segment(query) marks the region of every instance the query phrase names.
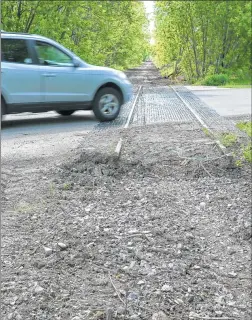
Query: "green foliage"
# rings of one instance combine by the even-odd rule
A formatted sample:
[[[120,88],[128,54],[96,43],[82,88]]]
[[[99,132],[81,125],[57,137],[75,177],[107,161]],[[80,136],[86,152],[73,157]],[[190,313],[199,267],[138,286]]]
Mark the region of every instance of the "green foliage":
[[[70,190],[72,187],[70,183],[64,183],[63,186],[63,190]]]
[[[250,143],[245,147],[243,149],[243,156],[245,160],[251,163],[252,161],[252,144]]]
[[[211,133],[210,132],[207,128],[203,127],[202,129],[206,136],[211,137]]]
[[[235,165],[238,167],[242,167],[242,161],[239,159],[235,161]]]
[[[221,135],[220,140],[222,144],[226,147],[230,147],[231,146],[237,142],[237,136],[235,134],[229,133],[225,133]]]
[[[203,83],[204,85],[211,86],[216,86],[225,85],[228,81],[228,76],[224,74],[214,74],[216,75],[212,75],[207,77],[206,78]]]
[[[252,123],[251,121],[249,122],[241,122],[237,123],[237,125],[236,126],[241,130],[245,132],[246,132],[249,137],[252,137]]]
[[[236,125],[239,129],[245,132],[246,132],[249,137],[252,137],[252,122],[250,121],[246,122],[241,122]],[[243,150],[243,156],[246,161],[251,162],[252,162],[252,146],[251,142],[246,146],[244,146],[242,152]]]
[[[228,74],[229,69],[235,74],[237,70],[243,70],[244,73],[248,73],[251,69],[251,1],[209,1],[155,1],[155,34],[154,59],[157,66],[160,67],[171,64],[175,64],[174,73],[177,74],[182,73],[190,82],[216,74]]]
[[[5,31],[26,32],[38,34],[54,39],[73,51],[89,64],[103,65],[111,67],[116,67],[122,70],[131,67],[137,66],[143,62],[149,51],[148,21],[145,13],[144,4],[140,1],[62,1],[58,0],[50,1],[37,0],[37,1],[20,0],[11,1],[3,0],[1,3],[1,17],[2,27]]]

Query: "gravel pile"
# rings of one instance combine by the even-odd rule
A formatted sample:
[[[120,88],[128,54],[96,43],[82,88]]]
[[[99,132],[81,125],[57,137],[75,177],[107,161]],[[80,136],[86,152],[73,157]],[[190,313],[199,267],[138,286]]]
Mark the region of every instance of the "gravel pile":
[[[90,320],[131,319],[158,320],[191,319],[251,319],[251,282],[250,267],[251,259],[250,168],[244,166],[240,168],[235,167],[224,158],[213,143],[196,124],[181,123],[179,124],[153,125],[122,130],[110,129],[89,134],[76,152],[72,152],[70,159],[53,168],[36,165],[36,169],[29,173],[26,162],[21,164],[19,169],[8,166],[9,173],[4,200],[2,255],[2,319]],[[119,159],[115,157],[114,151],[119,137],[123,137],[123,148]],[[15,180],[10,178],[11,173],[15,175]]]

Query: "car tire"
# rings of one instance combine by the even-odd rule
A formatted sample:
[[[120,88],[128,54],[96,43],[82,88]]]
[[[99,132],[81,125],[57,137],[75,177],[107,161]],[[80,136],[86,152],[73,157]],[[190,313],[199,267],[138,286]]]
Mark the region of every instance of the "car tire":
[[[63,116],[68,116],[72,115],[75,111],[76,110],[63,110],[59,111],[56,111],[57,113]]]
[[[98,91],[93,102],[93,111],[97,119],[102,122],[107,121],[111,121],[115,119],[119,115],[121,106],[122,104],[122,96],[120,92],[114,88],[106,87],[107,88],[103,88]]]

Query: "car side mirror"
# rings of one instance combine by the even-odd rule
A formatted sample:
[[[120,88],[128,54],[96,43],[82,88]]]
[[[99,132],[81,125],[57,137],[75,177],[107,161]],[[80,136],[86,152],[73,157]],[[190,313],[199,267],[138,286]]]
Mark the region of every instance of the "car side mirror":
[[[78,59],[74,58],[73,59],[73,67],[77,68],[78,67],[80,66],[80,63]]]

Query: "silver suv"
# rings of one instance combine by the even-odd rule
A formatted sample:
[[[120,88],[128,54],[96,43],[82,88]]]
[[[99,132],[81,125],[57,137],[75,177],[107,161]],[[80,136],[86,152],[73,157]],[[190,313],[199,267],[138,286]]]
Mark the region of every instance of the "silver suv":
[[[77,110],[92,110],[99,121],[107,121],[114,120],[118,115],[120,111],[121,105],[129,101],[132,96],[132,85],[124,73],[110,68],[91,65],[82,60],[76,55],[53,40],[37,35],[32,35],[19,33],[1,32],[2,41],[1,52],[1,70],[2,76],[1,91],[1,114],[5,114],[27,112],[32,112],[36,113],[54,110],[63,116],[69,116]]]

